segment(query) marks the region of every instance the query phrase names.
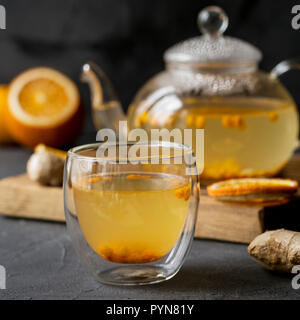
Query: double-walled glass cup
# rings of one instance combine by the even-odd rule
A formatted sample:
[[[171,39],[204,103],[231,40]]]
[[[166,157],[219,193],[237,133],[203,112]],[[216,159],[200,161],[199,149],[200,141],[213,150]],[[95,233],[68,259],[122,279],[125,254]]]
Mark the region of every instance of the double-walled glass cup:
[[[65,168],[64,187],[65,211],[68,230],[82,262],[99,282],[110,284],[125,285],[139,285],[160,282],[171,278],[179,271],[189,250],[193,239],[199,199],[199,184],[191,148],[177,143],[161,142],[134,144],[113,144],[101,143],[86,145],[69,150]]]

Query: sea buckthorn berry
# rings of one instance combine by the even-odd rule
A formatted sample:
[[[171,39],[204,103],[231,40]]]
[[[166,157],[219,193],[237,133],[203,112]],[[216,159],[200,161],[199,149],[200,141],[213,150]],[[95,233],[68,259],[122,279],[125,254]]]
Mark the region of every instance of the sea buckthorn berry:
[[[195,127],[198,129],[203,129],[205,125],[205,118],[202,116],[198,115],[197,117],[196,115],[195,123]]]
[[[269,115],[269,121],[272,122],[276,122],[278,120],[279,116],[277,112],[270,112]]]
[[[234,126],[236,129],[241,130],[245,129],[246,124],[244,119],[239,115],[237,115],[233,117]]]
[[[189,185],[185,186],[179,188],[174,191],[177,198],[182,199],[184,199],[186,202],[190,197],[191,189]]]
[[[227,116],[222,116],[222,117],[221,121],[223,126],[228,129],[232,129],[234,126],[234,122],[231,116],[225,115]]]
[[[195,121],[194,116],[195,115],[191,114],[187,116],[186,121],[186,125],[189,127],[193,127],[194,125],[194,119]]]

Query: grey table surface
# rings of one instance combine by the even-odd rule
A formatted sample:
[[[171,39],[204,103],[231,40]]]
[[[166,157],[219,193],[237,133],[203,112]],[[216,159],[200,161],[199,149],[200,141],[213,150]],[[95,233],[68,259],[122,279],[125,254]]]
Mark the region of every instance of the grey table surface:
[[[138,287],[122,287],[102,285],[96,282],[85,270],[81,265],[72,246],[64,224],[0,217],[0,264],[6,268],[7,277],[6,290],[0,290],[0,300],[5,299],[300,299],[300,290],[294,290],[291,285],[292,275],[286,276],[275,274],[265,270],[249,257],[246,245],[203,240],[194,240],[191,252],[180,272],[173,279],[160,284]],[[16,147],[6,147],[0,149],[0,178],[25,172],[26,159],[31,155],[29,151]]]

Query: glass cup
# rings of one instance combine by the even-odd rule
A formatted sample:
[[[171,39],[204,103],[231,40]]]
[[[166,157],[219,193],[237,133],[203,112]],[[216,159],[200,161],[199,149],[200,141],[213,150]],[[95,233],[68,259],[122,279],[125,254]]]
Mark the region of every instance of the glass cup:
[[[172,278],[179,270],[185,260],[193,239],[199,199],[199,186],[196,166],[191,160],[193,156],[191,148],[181,144],[165,142],[138,143],[140,149],[136,153],[137,144],[111,144],[99,143],[80,146],[70,150],[66,160],[64,180],[64,196],[67,227],[72,240],[82,262],[98,281],[108,284],[125,285],[138,285],[156,283]]]

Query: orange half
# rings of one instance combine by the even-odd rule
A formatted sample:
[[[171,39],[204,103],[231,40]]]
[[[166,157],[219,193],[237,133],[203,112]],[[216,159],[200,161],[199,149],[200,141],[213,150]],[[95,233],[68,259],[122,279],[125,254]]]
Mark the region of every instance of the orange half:
[[[4,144],[11,143],[13,140],[9,133],[8,132],[6,120],[7,99],[8,93],[8,86],[6,85],[0,85],[0,145]]]
[[[80,131],[83,121],[83,109],[80,103],[80,97],[79,92],[74,82],[69,78],[57,70],[45,67],[39,67],[30,69],[22,73],[13,80],[9,88],[8,99],[8,103],[7,126],[10,133],[19,143],[32,148],[41,143],[54,147],[59,147],[64,145],[75,139]]]

